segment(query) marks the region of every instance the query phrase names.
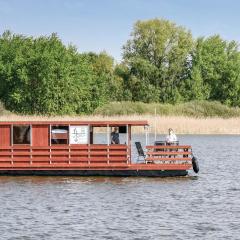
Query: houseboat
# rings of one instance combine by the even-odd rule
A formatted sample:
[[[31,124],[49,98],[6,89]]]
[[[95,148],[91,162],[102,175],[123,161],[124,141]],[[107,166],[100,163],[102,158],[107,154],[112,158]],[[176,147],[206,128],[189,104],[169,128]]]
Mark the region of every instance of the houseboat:
[[[149,144],[147,130],[149,126],[147,121],[17,121],[11,122],[0,122],[0,175],[46,175],[51,176],[55,175],[76,176],[150,176],[155,177],[178,176],[184,176],[188,174],[188,170],[198,167],[192,153],[192,149],[190,145],[185,145]],[[146,145],[139,142],[132,142],[132,127],[145,127],[146,131]],[[104,132],[104,134],[99,137],[99,132]],[[137,157],[133,152],[139,153]]]

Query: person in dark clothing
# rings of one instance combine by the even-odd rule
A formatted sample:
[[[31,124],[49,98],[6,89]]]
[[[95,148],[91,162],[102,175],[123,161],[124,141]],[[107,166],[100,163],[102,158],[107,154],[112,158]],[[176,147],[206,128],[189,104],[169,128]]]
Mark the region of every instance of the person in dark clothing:
[[[111,134],[111,144],[119,144],[120,143],[119,138],[118,128],[116,127],[114,127],[114,129],[112,133]]]

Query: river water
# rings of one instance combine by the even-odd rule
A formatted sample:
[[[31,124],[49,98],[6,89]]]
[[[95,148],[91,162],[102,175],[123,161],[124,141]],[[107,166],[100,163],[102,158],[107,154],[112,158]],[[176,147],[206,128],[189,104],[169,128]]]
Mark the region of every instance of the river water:
[[[189,177],[175,178],[127,178],[61,177],[0,177],[0,239],[25,239],[47,239],[51,240],[70,239],[148,239],[240,239],[239,223],[240,219],[240,136],[193,136],[179,136],[181,143],[191,144],[200,164],[200,171],[198,175],[191,171]],[[145,140],[143,135],[135,135],[134,140]]]

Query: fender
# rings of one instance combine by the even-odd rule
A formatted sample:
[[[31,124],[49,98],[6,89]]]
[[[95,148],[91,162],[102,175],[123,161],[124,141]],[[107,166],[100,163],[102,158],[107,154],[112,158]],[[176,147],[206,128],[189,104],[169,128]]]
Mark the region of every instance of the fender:
[[[199,172],[199,166],[197,158],[193,156],[192,158],[192,162],[193,170],[196,174],[197,173]]]

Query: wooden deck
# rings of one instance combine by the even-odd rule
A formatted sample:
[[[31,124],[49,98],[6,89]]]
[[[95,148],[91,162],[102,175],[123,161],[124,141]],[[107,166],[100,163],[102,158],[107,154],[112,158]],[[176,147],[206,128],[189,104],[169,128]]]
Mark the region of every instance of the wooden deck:
[[[35,169],[50,170],[70,169],[68,170],[81,169],[93,169],[97,170],[108,169],[114,170],[118,169],[139,170],[187,170],[192,167],[191,158],[192,153],[190,146],[147,146],[147,155],[143,163],[131,163],[130,148],[126,145],[94,145],[62,146],[35,147],[31,146],[18,146],[5,147],[0,147],[0,170],[13,169],[17,170],[24,169],[34,170]]]

